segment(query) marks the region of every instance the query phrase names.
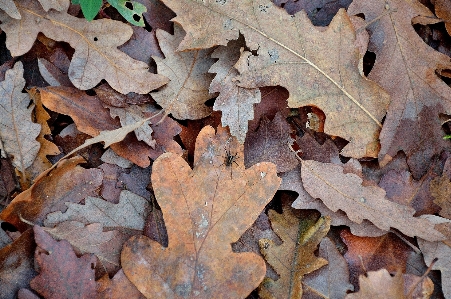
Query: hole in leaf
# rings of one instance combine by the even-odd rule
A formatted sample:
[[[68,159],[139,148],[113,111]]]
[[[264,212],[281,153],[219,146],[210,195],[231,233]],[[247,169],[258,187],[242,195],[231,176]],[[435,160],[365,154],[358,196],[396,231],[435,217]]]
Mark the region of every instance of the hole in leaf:
[[[368,51],[367,51],[364,56],[363,59],[363,71],[365,76],[369,76],[368,75],[371,71],[374,65],[376,58],[376,54],[372,52]]]
[[[85,93],[90,96],[96,96],[96,92],[94,90],[90,89],[91,90],[86,90]]]
[[[360,14],[356,14],[355,16],[360,18],[364,20],[365,20],[365,15],[362,13],[358,13]]]
[[[141,18],[139,15],[135,14],[134,13],[133,18],[136,22],[138,22],[142,19]]]
[[[126,7],[131,10],[133,10],[133,4],[132,3],[127,1],[126,3],[125,1],[125,7]]]
[[[98,41],[98,38],[96,37],[94,37],[94,41]]]
[[[7,222],[1,222],[0,226],[2,230],[6,231],[15,232],[17,231],[17,228],[13,225]]]

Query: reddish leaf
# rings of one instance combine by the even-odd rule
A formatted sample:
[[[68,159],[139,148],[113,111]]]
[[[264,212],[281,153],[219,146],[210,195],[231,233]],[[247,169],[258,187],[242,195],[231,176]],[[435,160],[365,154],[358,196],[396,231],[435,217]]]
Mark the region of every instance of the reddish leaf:
[[[96,261],[95,255],[90,254],[86,254],[78,258],[75,254],[70,244],[65,240],[58,242],[54,240],[39,226],[34,226],[36,244],[40,247],[36,250],[36,261],[40,268],[40,273],[30,283],[31,287],[44,297],[50,299],[73,298],[71,299],[96,298],[96,285],[94,275],[94,268]]]

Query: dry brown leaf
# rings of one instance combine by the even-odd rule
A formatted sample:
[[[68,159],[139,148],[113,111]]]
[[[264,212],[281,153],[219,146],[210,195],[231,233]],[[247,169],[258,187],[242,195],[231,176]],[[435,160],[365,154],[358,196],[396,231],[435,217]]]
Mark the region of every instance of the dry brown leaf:
[[[449,1],[445,0],[435,0],[434,3],[435,12],[437,16],[438,17],[444,20],[445,24],[445,27],[449,35],[451,35],[451,4]]]
[[[374,272],[368,272],[366,277],[362,275],[359,278],[360,288],[359,292],[347,295],[345,299],[366,299],[370,298],[375,299],[407,299],[404,295],[404,280],[401,272],[397,272],[393,278],[390,274],[386,269],[382,269]]]
[[[349,283],[349,270],[346,261],[338,251],[335,244],[327,237],[322,239],[319,248],[319,252],[318,256],[327,260],[328,264],[321,268],[313,272],[306,275],[303,280],[303,290],[304,298],[324,298],[343,299],[346,295],[348,291],[354,289],[353,285]]]
[[[385,192],[382,188],[375,186],[362,186],[363,180],[357,175],[350,173],[345,174],[343,167],[335,164],[317,162],[312,160],[302,160],[301,174],[304,188],[314,198],[320,198],[330,210],[335,212],[340,209],[345,212],[348,218],[355,222],[360,223],[365,219],[369,220],[380,229],[388,231],[392,227],[397,229],[408,236],[417,236],[430,241],[436,241],[446,239],[443,235],[434,229],[434,225],[426,219],[412,217],[416,210],[410,207],[401,205],[387,200],[385,196]]]
[[[158,91],[151,94],[158,104],[164,108],[167,113],[178,119],[199,119],[208,116],[212,110],[204,104],[208,100],[214,96],[208,90],[213,75],[206,73],[214,61],[210,56],[210,51],[206,50],[198,50],[187,52],[176,52],[177,47],[184,36],[184,30],[176,24],[174,30],[174,35],[171,35],[165,31],[161,30],[157,30],[157,37],[161,49],[166,58],[153,57],[157,64],[158,72],[168,77],[171,81],[165,86]]]
[[[284,207],[284,214],[279,214],[272,210],[269,211],[269,216],[273,229],[283,242],[281,246],[276,246],[272,240],[262,239],[259,241],[260,249],[267,262],[272,266],[279,276],[279,279],[275,281],[269,278],[264,279],[259,288],[259,294],[263,299],[276,298],[291,298],[301,299],[303,292],[303,279],[305,275],[323,267],[328,263],[325,259],[315,256],[314,253],[317,249],[319,244],[329,230],[330,226],[330,218],[321,218],[317,221],[310,219],[300,219],[294,214],[292,209]]]
[[[435,258],[439,259],[433,264],[432,270],[441,270],[442,288],[445,298],[451,298],[451,248],[443,242],[429,242],[418,238],[418,244],[420,249],[424,256],[424,261],[428,266]]]
[[[257,50],[257,56],[247,51],[242,54],[242,66],[248,65],[248,70],[240,69],[240,86],[250,88],[279,85],[287,88],[290,94],[287,105],[294,107],[313,105],[324,111],[328,118],[325,127],[325,132],[331,135],[340,136],[350,141],[342,153],[356,158],[368,156],[376,157],[379,149],[378,136],[382,120],[388,105],[388,95],[376,84],[361,76],[358,67],[360,55],[359,50],[355,45],[355,33],[349,18],[344,10],[339,11],[328,28],[324,31],[314,27],[304,12],[291,16],[268,0],[246,2],[233,0],[204,3],[190,0],[163,0],[163,2],[178,14],[174,21],[181,24],[188,33],[179,46],[178,50],[206,48],[216,45],[226,45],[229,40],[237,39],[240,32],[246,38],[246,45],[252,50]]]
[[[97,299],[125,299],[123,298],[132,299],[146,299],[127,278],[121,268],[114,276],[110,281],[108,275],[106,275],[96,282],[98,285],[97,290],[99,294]]]
[[[70,2],[67,0],[38,0],[45,11],[50,11],[48,10],[52,9],[59,11],[67,11],[68,7],[69,9]]]
[[[100,186],[103,179],[103,175],[101,171],[97,169],[85,169],[77,165],[84,162],[81,157],[77,157],[63,161],[53,171],[48,170],[39,176],[31,187],[15,197],[13,201],[0,214],[0,218],[12,224],[21,231],[24,231],[28,225],[21,221],[20,217],[36,224],[41,225],[46,215],[51,212],[65,210],[65,202],[79,202],[87,196],[93,196],[97,194],[97,190]]]
[[[430,189],[431,195],[435,198],[434,202],[441,207],[439,214],[444,217],[451,219],[451,184],[450,180],[447,175],[443,175],[432,180],[430,184]]]
[[[399,150],[403,150],[408,157],[408,163],[415,179],[419,179],[428,169],[432,156],[440,153],[442,149],[449,146],[448,142],[442,139],[443,135],[439,118],[439,113],[451,114],[451,90],[437,75],[442,69],[451,68],[451,62],[449,57],[436,51],[425,43],[418,35],[412,25],[412,19],[419,16],[433,18],[433,14],[418,1],[390,0],[380,0],[376,1],[354,1],[348,9],[348,13],[353,15],[363,13],[371,35],[369,50],[375,53],[377,58],[368,78],[375,81],[391,95],[391,101],[380,137],[381,143],[379,159],[382,166],[386,164],[396,155]]]
[[[67,211],[63,213],[59,211],[48,214],[44,222],[46,226],[50,226],[67,221],[78,221],[86,224],[99,223],[106,227],[122,227],[137,230],[143,230],[146,216],[149,212],[149,204],[147,200],[127,190],[122,190],[118,204],[113,204],[102,199],[93,197],[86,197],[84,205],[74,204],[70,202],[66,203],[67,207]]]
[[[7,35],[6,45],[12,56],[19,56],[28,52],[34,43],[39,31],[52,40],[68,42],[75,50],[69,69],[69,77],[76,88],[84,90],[94,88],[103,78],[116,90],[122,93],[135,92],[144,94],[167,83],[168,79],[161,75],[149,73],[147,64],[133,59],[116,48],[126,42],[131,36],[133,32],[130,26],[121,22],[108,19],[95,20],[88,23],[86,20],[74,17],[64,12],[59,12],[54,10],[44,11],[37,1],[29,0],[16,0],[16,4],[22,16],[20,20],[13,19],[8,17],[1,19],[2,23],[0,27]]]
[[[20,13],[17,8],[13,0],[4,0],[0,2],[0,11],[1,9],[2,10],[12,18],[17,19],[21,19],[21,17]]]
[[[14,157],[13,164],[20,172],[24,173],[27,168],[32,165],[40,149],[40,145],[36,138],[40,133],[41,125],[31,122],[31,115],[34,105],[30,105],[30,99],[27,93],[21,93],[25,85],[25,80],[23,77],[23,66],[21,62],[17,62],[13,69],[6,71],[5,80],[0,83],[0,148],[3,148],[6,153]]]
[[[96,262],[95,256],[91,254],[86,254],[78,258],[75,254],[70,244],[65,240],[58,242],[54,240],[39,226],[35,226],[34,229],[36,243],[40,247],[36,248],[35,259],[40,269],[40,274],[30,281],[30,286],[41,295],[45,298],[54,299],[68,298],[79,299],[96,297],[96,286],[93,266]]]
[[[35,114],[36,122],[41,125],[41,130],[39,135],[37,139],[41,146],[38,153],[36,158],[33,163],[27,171],[28,177],[33,180],[41,173],[52,166],[52,163],[47,159],[47,155],[57,155],[61,152],[56,145],[52,142],[46,139],[45,135],[51,135],[51,130],[47,122],[50,118],[50,116],[43,106],[40,97],[40,95],[35,88],[31,88],[28,92],[30,96],[33,100],[35,104]]]
[[[216,74],[210,85],[209,91],[212,93],[219,92],[219,96],[216,98],[213,110],[222,112],[221,123],[223,127],[229,126],[231,135],[236,137],[240,143],[244,143],[248,129],[248,121],[254,119],[254,104],[261,102],[261,94],[259,88],[249,89],[240,87],[234,79],[239,73],[235,66],[241,54],[240,48],[245,46],[244,40],[230,41],[227,47],[222,46],[217,48],[210,57],[220,59],[212,65],[209,72]]]
[[[245,144],[245,165],[248,167],[257,163],[265,161],[270,161],[276,164],[278,172],[286,172],[296,168],[299,162],[288,146],[288,145],[292,140],[290,134],[292,130],[284,117],[278,112],[272,121],[265,117],[261,119],[258,130],[254,132],[249,132]]]
[[[122,248],[122,245],[125,240],[121,240],[120,232],[116,230],[103,232],[103,225],[99,223],[94,223],[86,225],[80,222],[74,221],[67,221],[59,224],[53,228],[47,228],[43,227],[42,229],[51,235],[55,240],[66,240],[70,243],[77,254],[82,255],[86,253],[92,253],[96,255],[100,262],[97,266],[102,267],[101,272],[113,275],[120,269],[120,252]]]
[[[126,275],[147,298],[244,298],[258,285],[265,275],[264,259],[253,253],[232,253],[231,243],[236,242],[239,238],[252,224],[275,193],[280,182],[276,174],[276,167],[271,163],[261,163],[248,169],[244,169],[242,148],[235,139],[231,138],[225,129],[219,128],[216,134],[212,127],[207,126],[200,132],[196,142],[196,149],[193,169],[180,157],[171,153],[163,154],[154,162],[152,172],[152,183],[157,201],[162,210],[169,237],[169,247],[166,248],[144,236],[131,238],[124,246],[121,258],[121,264]],[[237,153],[236,163],[226,163],[227,157],[223,147],[227,143],[231,144],[231,150]]]

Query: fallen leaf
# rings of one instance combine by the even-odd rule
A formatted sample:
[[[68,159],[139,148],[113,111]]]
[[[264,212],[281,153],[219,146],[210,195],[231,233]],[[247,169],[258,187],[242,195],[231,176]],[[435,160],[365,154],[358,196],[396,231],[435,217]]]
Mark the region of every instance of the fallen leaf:
[[[380,299],[384,299],[388,298],[395,299],[405,299],[404,292],[404,280],[401,272],[399,270],[393,278],[386,269],[380,269],[379,271],[369,272],[367,273],[367,277],[362,275],[359,278],[360,287],[360,291],[357,293],[350,294],[346,296],[346,299],[365,299],[369,298]]]
[[[175,118],[180,119],[199,119],[208,116],[212,110],[204,103],[214,96],[208,90],[213,75],[207,73],[214,61],[210,56],[210,50],[198,50],[187,52],[176,52],[177,46],[183,38],[184,32],[181,27],[176,25],[174,29],[174,36],[162,30],[157,30],[156,34],[161,49],[166,58],[153,57],[157,64],[158,72],[168,77],[171,81],[165,86],[159,89],[159,91],[151,93],[156,102]]]
[[[136,0],[141,3],[147,7],[147,11],[143,14],[147,22],[151,27],[153,29],[160,29],[164,30],[168,32],[173,32],[173,24],[171,21],[175,15],[173,11],[171,10],[160,1],[158,0]]]
[[[420,249],[424,256],[425,263],[429,265],[435,258],[439,259],[433,264],[432,270],[440,270],[441,274],[442,284],[442,288],[445,299],[451,297],[451,270],[450,266],[451,262],[451,248],[443,242],[429,242],[418,238],[418,244]]]
[[[4,11],[6,13],[12,18],[17,19],[21,19],[21,17],[20,13],[15,4],[13,0],[5,0],[0,3],[0,9]]]
[[[36,271],[34,269],[34,253],[36,246],[33,239],[33,231],[30,229],[21,234],[21,236],[12,243],[0,249],[0,284],[2,292],[0,294],[0,299],[11,299],[16,298],[17,291],[21,288],[25,288],[29,287],[30,280],[37,275]]]
[[[57,67],[47,60],[43,58],[38,58],[38,67],[41,75],[47,83],[51,86],[62,86],[73,87],[73,86],[67,75],[68,74],[65,74],[59,69]]]
[[[245,165],[248,167],[257,163],[265,161],[271,161],[276,164],[278,172],[286,172],[295,168],[300,163],[288,146],[292,141],[290,134],[292,130],[290,126],[280,113],[277,113],[273,120],[271,121],[265,117],[261,119],[258,131],[253,132],[249,132],[245,144]]]
[[[31,166],[37,155],[40,148],[40,144],[36,139],[40,132],[41,126],[31,121],[31,115],[34,105],[30,105],[30,99],[26,93],[21,93],[25,85],[25,81],[23,77],[23,66],[21,62],[17,62],[13,69],[6,71],[5,80],[0,83],[0,137],[3,148],[7,154],[13,156],[13,165],[23,174],[27,168]]]
[[[133,34],[131,38],[124,44],[118,48],[120,50],[125,53],[132,58],[137,60],[142,61],[148,64],[154,61],[153,60],[152,56],[160,57],[163,58],[164,56],[159,47],[158,42],[156,36],[156,29],[152,27],[153,28],[151,32],[147,31],[146,29],[141,27],[133,26]]]
[[[254,104],[261,102],[261,93],[258,88],[250,89],[240,87],[234,79],[240,72],[234,67],[240,56],[241,52],[240,48],[245,46],[244,40],[238,40],[236,41],[230,41],[227,47],[220,46],[212,53],[211,57],[219,59],[210,67],[209,72],[216,74],[210,85],[209,89],[210,93],[219,92],[219,96],[216,98],[213,110],[222,112],[221,123],[223,127],[229,126],[231,135],[236,137],[240,143],[244,143],[248,129],[248,121],[254,119]]]
[[[66,209],[65,202],[79,202],[87,196],[93,196],[97,194],[97,190],[102,182],[103,176],[101,171],[97,169],[85,169],[77,165],[84,162],[81,157],[77,157],[61,162],[54,170],[45,172],[38,177],[32,186],[15,197],[13,201],[0,214],[0,219],[7,221],[15,226],[18,230],[23,231],[29,227],[19,218],[21,217],[36,224],[41,225],[46,215],[51,212],[64,210]]]
[[[355,45],[355,33],[349,18],[344,10],[339,11],[325,31],[315,28],[303,12],[291,16],[282,9],[265,0],[255,2],[223,1],[205,3],[188,0],[183,1],[165,0],[163,2],[176,12],[178,16],[173,20],[182,25],[187,33],[177,50],[206,48],[218,45],[226,45],[229,40],[237,39],[239,32],[244,35],[248,48],[258,51],[256,55],[245,51],[240,58],[249,69],[240,69],[239,85],[248,88],[279,85],[287,88],[290,94],[288,105],[293,108],[309,105],[318,106],[328,117],[328,121],[325,125],[325,132],[330,135],[343,137],[351,142],[342,151],[343,155],[356,158],[378,156],[378,135],[389,100],[388,95],[376,84],[361,76],[358,67],[360,55]]]
[[[107,109],[103,107],[100,101],[97,97],[90,96],[81,91],[75,89],[64,87],[48,87],[44,89],[40,89],[42,102],[49,109],[71,116],[76,124],[78,129],[84,133],[97,137],[87,140],[83,146],[77,149],[99,142],[104,142],[105,147],[110,146],[119,155],[129,160],[142,167],[146,167],[150,165],[150,159],[155,159],[165,151],[169,151],[182,154],[182,148],[171,138],[180,132],[180,128],[174,120],[167,118],[160,124],[154,128],[154,138],[157,142],[155,150],[143,142],[138,141],[133,134],[127,134],[133,131],[145,122],[138,122],[121,128],[119,122],[111,117]],[[162,116],[151,119],[154,123],[158,123]],[[155,116],[158,111],[154,111]]]
[[[144,94],[167,83],[168,79],[161,75],[149,73],[147,64],[133,59],[116,48],[126,42],[133,33],[131,27],[121,22],[105,19],[95,20],[88,23],[83,19],[76,18],[66,13],[53,10],[46,12],[41,8],[37,1],[23,0],[16,0],[16,4],[22,17],[19,21],[8,17],[2,18],[0,27],[7,35],[6,45],[13,56],[21,56],[30,50],[39,32],[56,41],[64,41],[69,43],[75,50],[68,73],[72,83],[78,88],[84,90],[94,88],[103,78],[116,90],[122,93],[135,92]]]
[[[58,242],[54,240],[39,226],[35,226],[34,229],[36,243],[40,247],[36,248],[35,259],[40,268],[40,274],[30,281],[30,286],[42,296],[51,299],[72,298],[76,299],[89,298],[96,298],[96,286],[94,274],[94,267],[96,260],[95,256],[91,254],[86,254],[78,258],[75,254],[70,244],[64,240]]]
[[[156,198],[162,210],[169,237],[169,247],[165,248],[144,236],[131,238],[124,246],[121,258],[121,264],[126,275],[147,298],[161,297],[170,298],[181,296],[188,298],[244,298],[258,285],[265,275],[265,265],[263,259],[254,253],[233,253],[230,244],[236,241],[252,224],[276,191],[281,179],[277,178],[275,165],[268,163],[261,163],[248,169],[243,168],[242,148],[235,139],[229,137],[226,130],[219,128],[216,136],[213,127],[205,127],[200,133],[197,139],[193,171],[181,157],[166,152],[153,163],[152,182]],[[223,147],[229,141],[232,150],[237,150],[237,163],[225,164],[227,156]]]
[[[346,228],[339,233],[348,250],[344,256],[348,264],[350,273],[349,280],[354,286],[356,291],[358,291],[358,277],[370,271],[376,271],[383,268],[387,269],[392,275],[398,271],[405,272],[407,263],[409,256],[413,251],[406,243],[391,233],[385,235],[380,237],[358,237],[351,234]]]
[[[449,178],[447,175],[443,175],[432,180],[430,186],[431,195],[435,198],[433,202],[441,207],[439,214],[444,217],[451,219],[451,183]]]
[[[449,87],[435,73],[451,67],[451,62],[449,57],[436,51],[421,40],[412,25],[412,19],[419,16],[430,18],[435,17],[429,10],[418,1],[389,0],[385,1],[354,1],[347,10],[350,15],[363,13],[368,26],[366,28],[370,33],[370,50],[376,54],[377,58],[368,78],[375,81],[391,95],[391,101],[383,127],[380,134],[381,148],[378,156],[382,167],[393,158],[399,150],[403,150],[408,158],[408,163],[415,179],[419,179],[427,170],[434,154],[439,154],[443,148],[448,147],[449,143],[443,140],[443,135],[439,118],[439,113],[451,114],[451,95]]]
[[[437,16],[438,17],[444,20],[445,23],[445,27],[449,35],[450,34],[451,36],[451,5],[449,1],[443,0],[435,0],[434,3],[435,12]]]
[[[303,290],[304,298],[316,298],[314,297],[341,299],[345,298],[348,291],[352,291],[354,289],[353,285],[349,283],[349,270],[346,261],[338,251],[334,243],[329,238],[325,237],[322,240],[319,246],[319,252],[318,256],[328,261],[328,264],[313,272],[306,275],[303,280]]]
[[[124,240],[121,240],[120,232],[116,230],[110,231],[103,231],[103,225],[99,223],[94,223],[86,225],[80,222],[74,221],[65,221],[52,228],[43,227],[42,229],[53,237],[56,241],[64,240],[68,241],[72,246],[75,252],[80,255],[87,253],[92,253],[98,258],[100,262],[97,266],[102,268],[102,273],[107,273],[111,275],[115,274],[120,268],[120,253]]]
[[[98,293],[97,299],[121,299],[125,298],[130,299],[146,299],[131,282],[127,278],[121,268],[114,276],[111,280],[106,275],[96,282],[99,284],[97,289]]]
[[[67,11],[67,8],[68,10],[70,4],[69,1],[65,0],[38,0],[45,11],[50,11],[48,10],[53,9],[59,11]]]
[[[273,229],[283,242],[281,246],[276,246],[272,240],[262,239],[259,241],[260,249],[267,262],[272,266],[279,276],[279,279],[275,281],[269,278],[264,279],[259,288],[259,295],[263,298],[303,298],[303,279],[305,275],[319,269],[327,264],[328,261],[320,257],[315,256],[314,253],[317,249],[318,245],[328,232],[330,227],[330,218],[321,218],[317,221],[312,219],[300,219],[294,214],[290,207],[284,209],[284,214],[279,214],[272,210],[268,213]]]
[[[122,108],[128,107],[130,105],[139,105],[144,104],[149,102],[153,102],[152,98],[148,94],[142,95],[134,93],[130,93],[125,95],[119,93],[113,89],[107,84],[102,84],[94,89],[98,98],[105,104],[109,106],[117,107]]]
[[[329,163],[323,163],[310,160],[302,160],[301,174],[304,188],[314,198],[320,198],[330,210],[335,212],[340,209],[345,212],[348,218],[353,221],[359,223],[364,219],[371,221],[374,225],[383,230],[389,231],[391,227],[396,229],[409,236],[418,236],[424,239],[432,241],[444,240],[444,236],[434,229],[434,225],[426,219],[412,217],[415,212],[413,208],[395,203],[386,199],[385,192],[382,188],[375,186],[362,186],[363,180],[355,174],[349,173],[345,174],[342,166]]]
[[[99,223],[108,228],[121,227],[137,230],[143,230],[145,218],[148,213],[149,205],[147,200],[125,189],[121,193],[119,203],[115,204],[110,203],[102,199],[93,197],[86,197],[84,206],[67,202],[67,211],[63,213],[59,211],[48,214],[44,222],[45,226],[49,227],[67,221],[78,221],[86,224]]]

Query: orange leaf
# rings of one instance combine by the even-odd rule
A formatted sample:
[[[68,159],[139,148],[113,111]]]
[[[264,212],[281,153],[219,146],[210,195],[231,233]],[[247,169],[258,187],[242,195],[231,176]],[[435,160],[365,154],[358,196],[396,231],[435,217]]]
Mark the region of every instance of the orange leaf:
[[[186,298],[245,298],[252,290],[256,288],[265,275],[265,264],[262,258],[253,253],[232,253],[231,243],[236,242],[239,238],[252,224],[275,193],[281,181],[276,174],[276,167],[271,163],[261,163],[244,170],[242,148],[235,139],[231,139],[224,129],[219,128],[215,136],[213,127],[205,127],[197,138],[193,170],[181,157],[171,153],[165,153],[154,162],[152,173],[152,182],[157,200],[162,210],[168,233],[169,247],[166,248],[144,236],[131,238],[124,246],[121,261],[125,274],[147,298],[174,298],[180,296]],[[229,145],[231,153],[235,159],[231,159],[224,147]]]

